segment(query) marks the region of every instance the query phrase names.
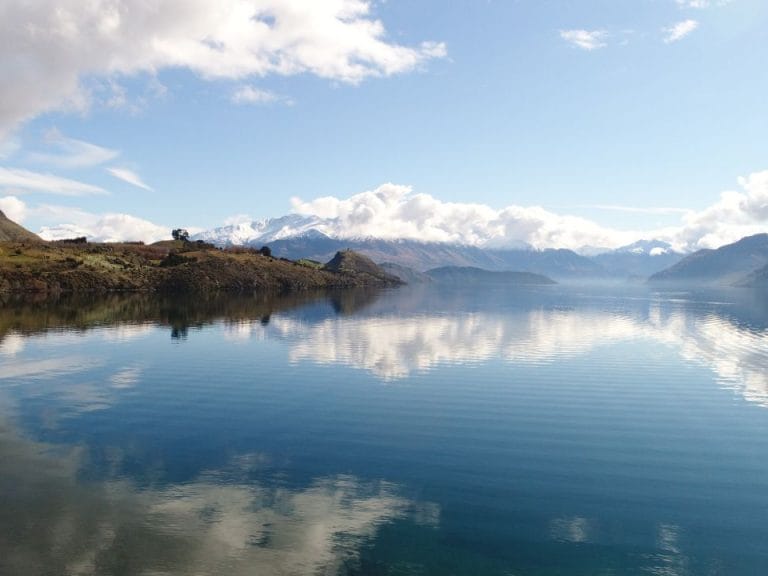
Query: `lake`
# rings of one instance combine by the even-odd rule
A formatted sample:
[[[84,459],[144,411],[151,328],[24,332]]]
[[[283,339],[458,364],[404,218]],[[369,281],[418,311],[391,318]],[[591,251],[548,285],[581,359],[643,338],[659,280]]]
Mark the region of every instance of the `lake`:
[[[0,309],[0,571],[4,575],[134,574],[159,575],[634,575],[755,575],[768,573],[768,297],[752,292],[661,293],[642,288],[453,289],[426,287],[300,295],[172,299],[132,295],[50,301],[6,300]]]

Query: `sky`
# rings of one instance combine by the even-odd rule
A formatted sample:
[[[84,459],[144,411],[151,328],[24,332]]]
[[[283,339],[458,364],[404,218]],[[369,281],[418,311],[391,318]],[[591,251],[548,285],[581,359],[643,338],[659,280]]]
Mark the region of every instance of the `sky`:
[[[0,211],[49,238],[84,234],[94,240],[158,240],[179,226],[194,231],[294,212],[334,219],[356,234],[503,245],[524,242],[538,248],[616,247],[643,238],[661,238],[684,250],[718,246],[768,229],[768,67],[768,4],[762,0],[306,0],[4,0],[0,12]]]

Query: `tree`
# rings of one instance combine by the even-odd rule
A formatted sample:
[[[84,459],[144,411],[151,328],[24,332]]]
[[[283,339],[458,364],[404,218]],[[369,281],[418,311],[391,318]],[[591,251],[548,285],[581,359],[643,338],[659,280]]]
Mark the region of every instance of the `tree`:
[[[182,228],[172,230],[172,236],[174,240],[180,240],[186,242],[189,238],[189,234],[187,230]]]
[[[272,253],[271,249],[267,246],[263,246],[258,252],[264,256],[271,257]]]

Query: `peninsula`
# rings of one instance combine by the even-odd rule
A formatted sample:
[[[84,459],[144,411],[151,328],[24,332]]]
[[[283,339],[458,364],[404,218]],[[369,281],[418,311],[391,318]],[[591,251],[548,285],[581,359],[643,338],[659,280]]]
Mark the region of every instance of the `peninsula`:
[[[328,265],[308,260],[296,261],[272,257],[269,249],[232,248],[220,249],[204,242],[191,242],[184,238],[146,245],[142,243],[88,243],[84,237],[48,243],[10,220],[0,211],[0,292],[75,293],[123,291],[147,291],[165,293],[186,293],[220,291],[231,292],[271,291],[278,292],[331,288],[373,286],[382,287],[403,284],[398,278],[387,273],[367,257],[348,250],[338,252]]]

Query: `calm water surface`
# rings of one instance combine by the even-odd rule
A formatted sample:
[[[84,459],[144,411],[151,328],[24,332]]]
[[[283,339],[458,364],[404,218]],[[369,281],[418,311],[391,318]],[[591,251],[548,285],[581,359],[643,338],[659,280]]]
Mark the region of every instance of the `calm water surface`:
[[[0,305],[0,575],[311,575],[355,574],[378,575],[756,575],[768,573],[768,315],[765,295],[739,292],[704,294],[553,288],[538,291],[492,289],[477,291],[423,289],[296,296],[288,299],[230,298],[175,301],[134,296],[87,301],[9,302]]]

